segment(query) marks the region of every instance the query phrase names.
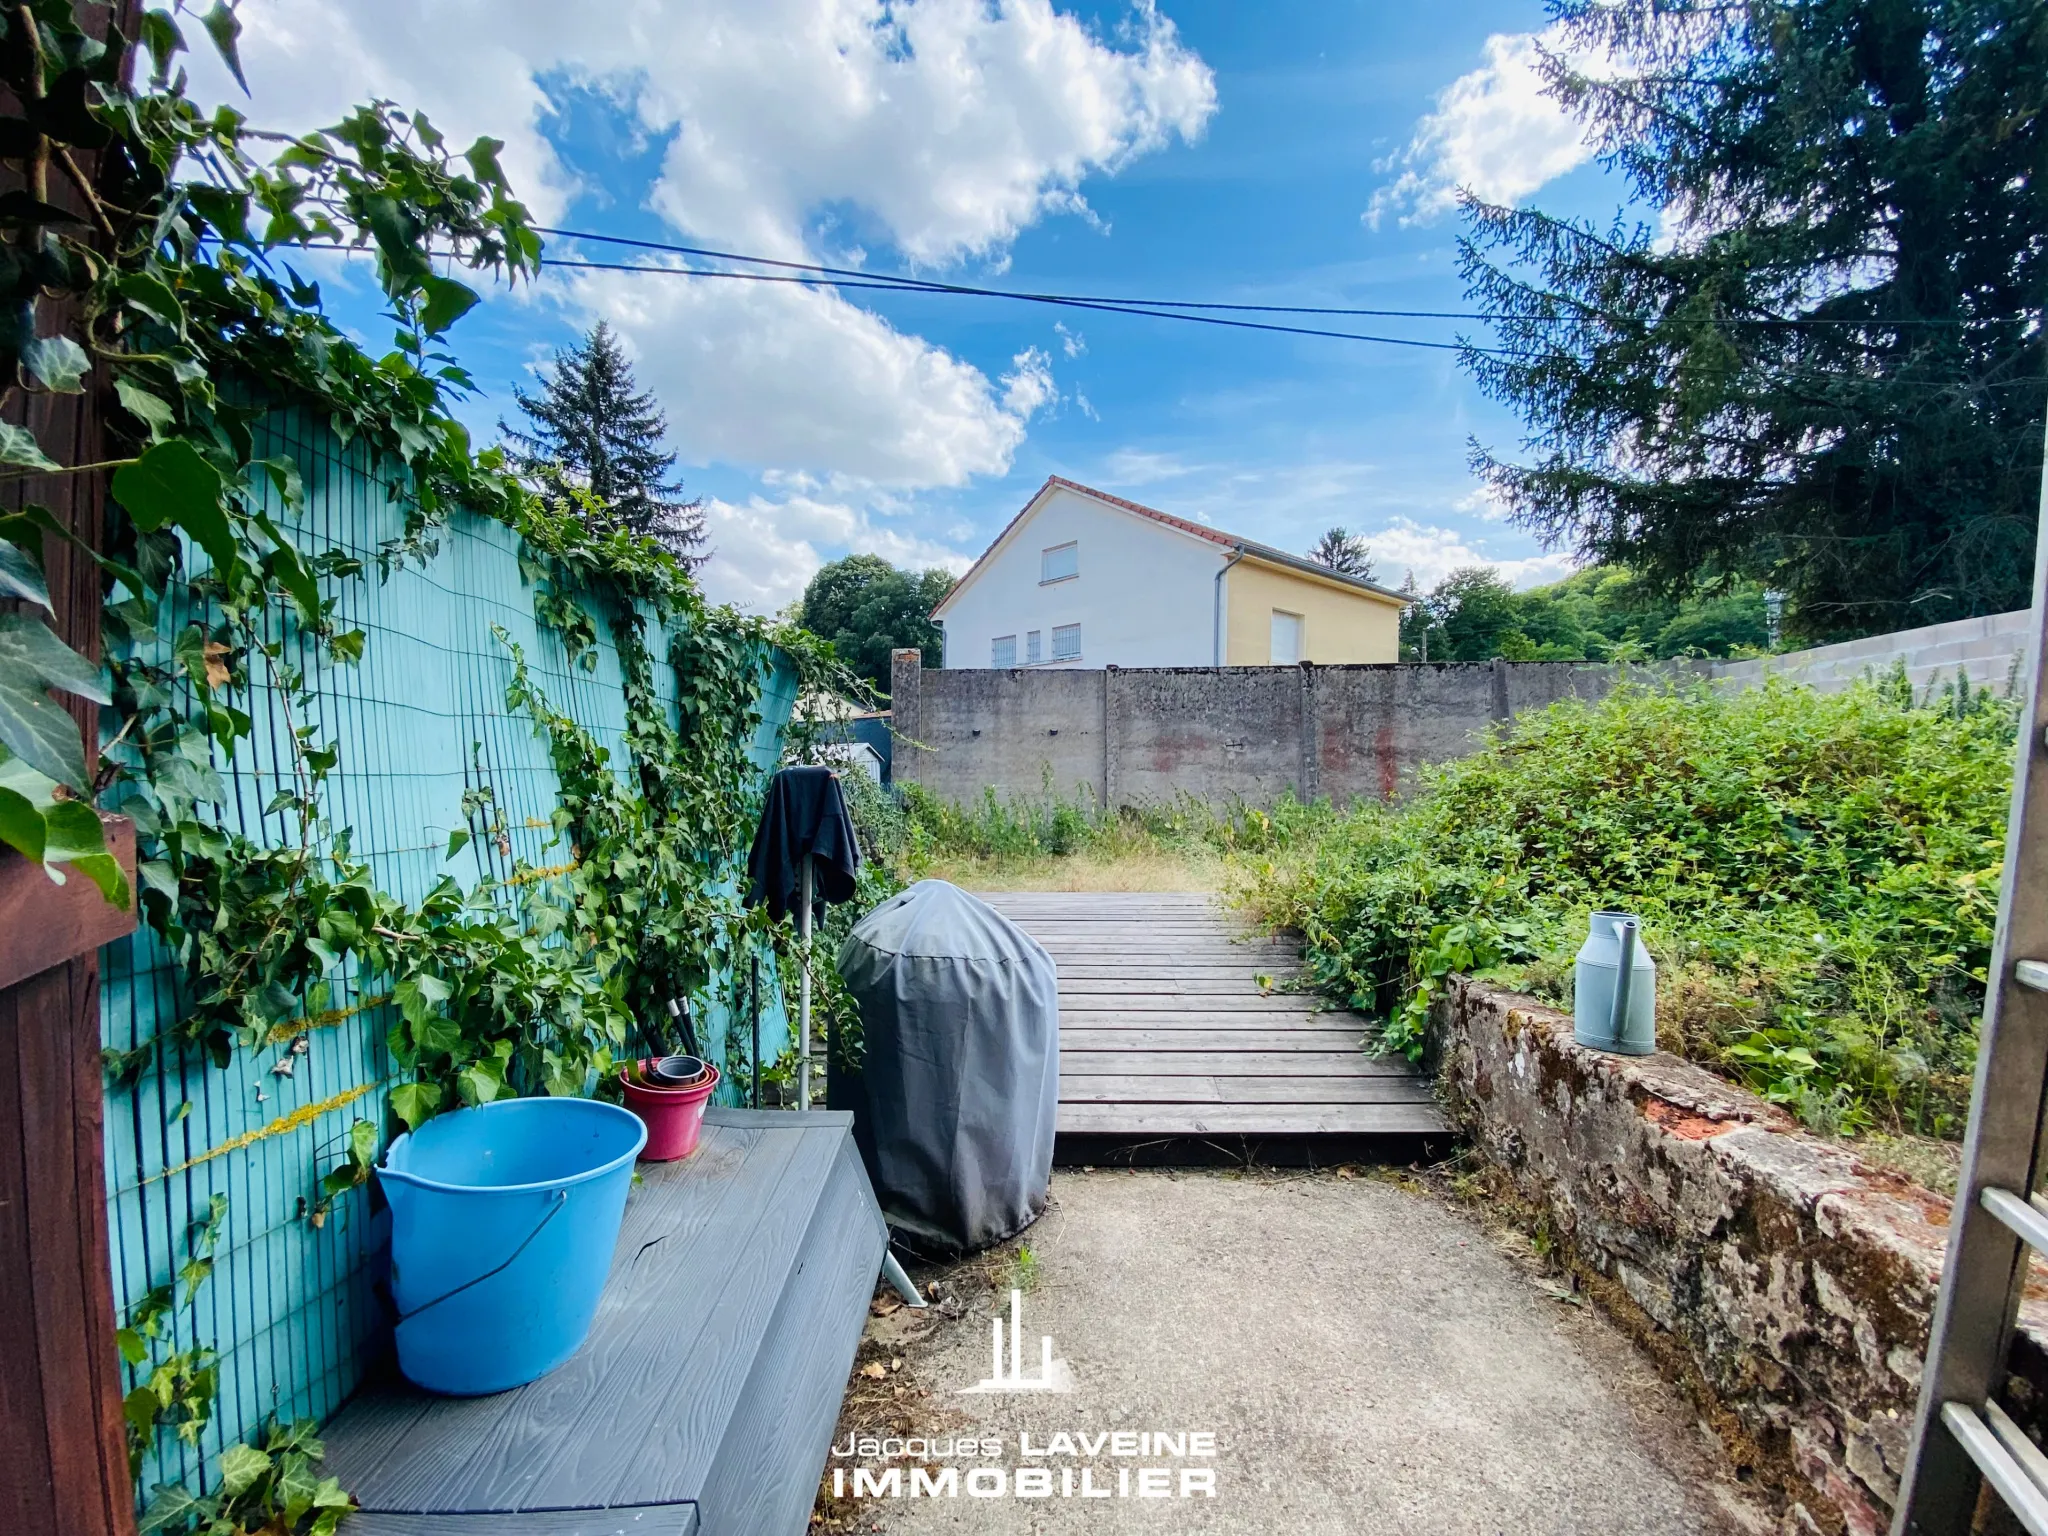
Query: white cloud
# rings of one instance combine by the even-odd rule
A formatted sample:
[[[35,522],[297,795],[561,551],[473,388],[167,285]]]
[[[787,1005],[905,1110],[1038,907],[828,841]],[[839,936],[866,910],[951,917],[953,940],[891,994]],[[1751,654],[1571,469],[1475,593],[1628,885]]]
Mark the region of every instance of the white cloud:
[[[939,566],[959,575],[972,563],[971,557],[947,546],[903,532],[878,519],[873,510],[847,501],[830,501],[797,494],[779,501],[757,495],[740,504],[712,498],[703,507],[713,555],[700,572],[700,582],[710,599],[761,612],[777,612],[801,594],[818,567],[839,553],[875,553],[904,568],[919,570]]]
[[[669,418],[672,444],[689,464],[721,463],[766,471],[780,484],[924,488],[962,485],[975,475],[1003,473],[1024,437],[1028,420],[1052,385],[1043,352],[1024,353],[998,391],[985,374],[939,347],[897,331],[872,313],[815,289],[582,273],[565,290],[578,310],[610,319],[634,353],[636,377],[661,400]]]
[[[1453,511],[1475,515],[1485,522],[1500,522],[1507,517],[1510,509],[1504,498],[1490,485],[1482,482],[1452,503]]]
[[[1087,348],[1085,335],[1077,331],[1071,330],[1062,323],[1055,321],[1054,330],[1061,338],[1062,347],[1066,358],[1073,359],[1085,355]]]
[[[1438,95],[1433,111],[1420,120],[1407,146],[1375,167],[1383,172],[1399,171],[1398,178],[1374,192],[1363,218],[1374,229],[1390,211],[1403,225],[1426,224],[1455,209],[1461,189],[1491,203],[1511,204],[1591,159],[1595,152],[1582,125],[1546,95],[1540,71],[1541,53],[1563,51],[1561,29],[1555,25],[1539,34],[1496,34],[1487,38],[1483,66],[1459,78]]]
[[[505,139],[504,165],[542,222],[559,222],[579,189],[544,134],[560,81],[597,91],[633,115],[642,134],[668,145],[649,202],[679,232],[755,253],[799,259],[816,254],[817,230],[852,219],[920,264],[1001,259],[1019,231],[1052,212],[1087,214],[1081,185],[1173,140],[1198,137],[1216,108],[1214,76],[1147,0],[1137,0],[1127,26],[1107,37],[1042,0],[627,0],[421,0],[274,0],[248,9],[241,49],[260,120],[300,129],[335,121],[355,102],[379,96],[421,109],[457,145],[485,133]],[[934,488],[1006,470],[1032,416],[1054,397],[1048,361],[1037,351],[994,385],[980,369],[828,292],[609,274],[550,288],[586,321],[604,315],[627,336],[687,459],[814,475],[822,483]],[[195,55],[194,76],[217,98],[237,95],[217,66]]]
[[[1546,553],[1528,557],[1504,559],[1489,555],[1454,530],[1398,518],[1384,528],[1364,534],[1372,550],[1381,579],[1398,583],[1405,572],[1412,571],[1419,588],[1425,592],[1455,569],[1474,566],[1491,566],[1519,589],[1562,579],[1576,568],[1567,555]]]
[[[1036,347],[1028,347],[1014,356],[1012,371],[1003,377],[1004,392],[1003,403],[1006,413],[1021,424],[1057,397],[1057,389],[1051,372],[1049,354]]]

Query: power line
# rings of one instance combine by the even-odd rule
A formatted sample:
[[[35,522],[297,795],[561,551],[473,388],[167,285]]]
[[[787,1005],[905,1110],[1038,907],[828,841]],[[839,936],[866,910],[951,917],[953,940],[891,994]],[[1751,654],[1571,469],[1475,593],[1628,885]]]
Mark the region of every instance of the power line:
[[[961,284],[731,252],[704,247],[537,225],[538,234],[846,280],[836,286],[995,298],[1136,313],[1163,310],[1385,318],[1443,319],[1490,323],[1528,321],[1535,317],[1519,313],[1335,306],[1301,306],[1056,293]],[[1953,326],[2001,323],[2000,317],[1909,318],[1895,319],[1840,317],[1726,316],[1730,325],[1795,327],[1850,326],[1883,329],[1917,326]],[[589,267],[596,270],[673,270],[698,275],[768,280],[764,275],[699,269],[654,269],[544,257],[545,264]],[[1563,299],[1593,319],[1603,318],[1598,311],[1575,300]],[[1451,344],[1358,337],[1401,344],[1441,347]],[[1315,335],[1340,335],[1349,333],[1303,331]],[[2006,320],[2024,320],[2028,315],[2015,315]]]
[[[787,275],[622,263],[605,263],[572,258],[543,258],[542,265],[549,267],[695,278],[725,279],[841,289],[879,289],[898,292],[937,292],[955,295],[1007,298],[1061,307],[1163,319],[1264,332],[1357,341],[1452,352],[1493,351],[1460,343],[1398,337],[1234,319],[1103,300],[968,288],[956,284],[919,289],[892,282],[822,276]]]
[[[1299,306],[1047,293],[959,284],[741,254],[683,245],[556,228],[536,226],[537,233],[647,250],[850,279],[852,285],[903,290],[1102,306],[1382,318],[1417,318],[1486,321],[1509,317],[1472,312],[1327,306]]]

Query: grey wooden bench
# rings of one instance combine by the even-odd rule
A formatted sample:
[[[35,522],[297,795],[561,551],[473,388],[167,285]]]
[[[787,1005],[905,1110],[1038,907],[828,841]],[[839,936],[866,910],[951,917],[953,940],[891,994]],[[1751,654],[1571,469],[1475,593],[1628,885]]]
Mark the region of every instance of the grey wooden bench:
[[[788,1536],[804,1531],[887,1241],[886,1228],[851,1138],[851,1114],[712,1109],[697,1153],[679,1164],[646,1165],[628,1204],[612,1270],[588,1341],[566,1365],[524,1388],[480,1399],[435,1398],[394,1379],[366,1387],[327,1428],[328,1467],[363,1506],[346,1527],[355,1536]]]

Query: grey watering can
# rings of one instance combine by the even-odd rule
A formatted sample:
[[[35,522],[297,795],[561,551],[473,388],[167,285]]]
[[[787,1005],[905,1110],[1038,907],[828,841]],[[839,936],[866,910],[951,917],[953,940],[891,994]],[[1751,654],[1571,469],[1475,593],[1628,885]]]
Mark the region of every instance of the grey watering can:
[[[1655,965],[1640,939],[1640,919],[1630,914],[1602,910],[1591,914],[1589,934],[1576,959],[1574,1002],[1575,1040],[1582,1045],[1619,1054],[1651,1054],[1655,1049]]]

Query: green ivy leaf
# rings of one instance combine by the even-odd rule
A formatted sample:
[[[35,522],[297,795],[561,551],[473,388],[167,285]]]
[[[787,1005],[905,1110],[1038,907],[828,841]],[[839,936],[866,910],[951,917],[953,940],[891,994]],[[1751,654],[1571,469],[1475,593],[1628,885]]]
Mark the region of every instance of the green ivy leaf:
[[[419,321],[423,331],[432,336],[441,335],[480,301],[480,295],[458,281],[438,276],[429,276],[422,279],[420,286],[424,299],[419,311]]]
[[[246,1444],[236,1444],[223,1450],[218,1461],[221,1491],[230,1498],[243,1493],[270,1469],[272,1463],[269,1454]]]
[[[145,533],[173,525],[181,528],[206,550],[224,579],[240,568],[238,544],[223,505],[223,482],[219,472],[186,440],[173,438],[153,445],[136,462],[124,466],[113,475],[111,492]]]
[[[153,437],[172,427],[175,421],[174,411],[165,401],[124,377],[115,380],[116,394],[122,406],[150,429]]]
[[[442,1097],[442,1090],[435,1084],[414,1082],[399,1085],[391,1092],[391,1108],[411,1130],[415,1130],[433,1115]]]
[[[387,285],[396,293],[403,292],[432,276],[429,260],[420,246],[421,229],[416,221],[396,198],[386,195],[366,197],[363,203],[364,215],[389,275]]]
[[[365,1120],[357,1120],[352,1124],[349,1139],[349,1155],[354,1162],[365,1167],[373,1165],[377,1154],[378,1133],[375,1124]]]
[[[0,598],[14,598],[33,603],[54,613],[42,572],[37,562],[28,552],[9,540],[0,539]]]
[[[90,361],[82,347],[67,336],[38,337],[22,349],[20,355],[21,364],[44,390],[54,393],[83,393],[84,377],[90,370]]]
[[[40,449],[32,432],[23,427],[0,422],[0,464],[10,465],[42,471],[56,471],[61,467]]]
[[[122,296],[149,317],[183,334],[186,323],[185,310],[172,288],[160,278],[150,272],[133,272],[121,278],[116,287]]]
[[[301,622],[311,625],[319,622],[321,605],[317,582],[299,551],[267,514],[258,513],[255,520],[276,547],[265,560],[265,566],[292,598],[299,611]]]
[[[137,1526],[138,1536],[147,1536],[175,1525],[181,1527],[196,1515],[203,1517],[210,1512],[206,1504],[182,1487],[161,1483]],[[143,1388],[129,1395],[126,1410],[131,1423],[136,1421],[136,1398],[140,1396],[148,1400],[148,1418],[136,1427],[145,1434],[153,1431],[156,1406],[156,1398]]]
[[[79,727],[69,714],[50,699],[46,690],[56,688],[103,704],[110,702],[96,667],[63,643],[41,620],[22,614],[0,614],[0,744],[29,766],[83,795],[87,790],[87,772]]]
[[[239,59],[238,41],[242,28],[227,0],[216,0],[216,4],[201,19],[201,25],[208,34],[220,56],[246,95],[251,94]]]
[[[456,1055],[463,1042],[462,1030],[456,1021],[443,1015],[434,1014],[414,1023],[414,1036],[417,1050],[424,1054]]]
[[[451,859],[471,841],[471,834],[467,829],[459,828],[450,833],[443,861]]]
[[[161,78],[167,75],[172,58],[187,46],[170,13],[162,10],[152,10],[145,13],[141,20],[140,35],[142,43],[151,55],[154,75]]]
[[[45,865],[69,864],[97,885],[106,900],[125,911],[131,898],[119,864],[106,850],[103,824],[91,805],[79,800],[59,800],[42,812],[46,831]]]
[[[34,802],[12,789],[0,787],[0,842],[12,847],[25,858],[36,863],[43,863],[47,839],[43,815]]]

